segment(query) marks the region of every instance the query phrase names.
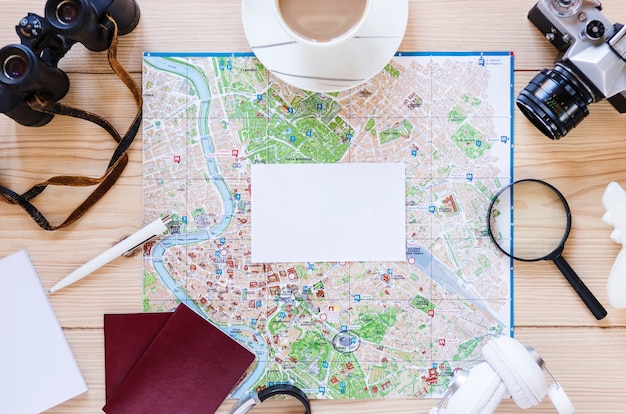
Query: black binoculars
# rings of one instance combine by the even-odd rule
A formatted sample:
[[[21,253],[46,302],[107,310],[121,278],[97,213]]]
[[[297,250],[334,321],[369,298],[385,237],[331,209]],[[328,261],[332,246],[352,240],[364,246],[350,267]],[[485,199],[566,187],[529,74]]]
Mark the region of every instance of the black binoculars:
[[[92,51],[105,51],[110,45],[113,33],[113,25],[106,15],[114,19],[118,27],[118,34],[123,35],[132,31],[139,22],[140,12],[138,5],[134,0],[48,0],[45,6],[45,18],[29,12],[15,28],[22,44],[11,44],[0,49],[0,111],[22,125],[31,126],[41,126],[47,124],[54,115],[34,110],[28,105],[27,100],[36,95],[48,101],[59,102],[69,91],[69,77],[57,67],[60,60],[77,41]]]

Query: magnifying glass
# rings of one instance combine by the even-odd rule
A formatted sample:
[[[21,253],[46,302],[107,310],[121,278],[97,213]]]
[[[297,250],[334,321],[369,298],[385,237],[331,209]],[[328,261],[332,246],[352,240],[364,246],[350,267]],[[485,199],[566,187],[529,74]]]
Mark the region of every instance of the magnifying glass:
[[[544,260],[552,260],[598,321],[606,316],[607,312],[562,256],[564,244],[571,230],[571,213],[565,197],[553,186],[541,180],[525,179],[510,184],[499,191],[490,204],[488,211],[488,228],[490,236],[500,250],[513,259],[530,262]]]

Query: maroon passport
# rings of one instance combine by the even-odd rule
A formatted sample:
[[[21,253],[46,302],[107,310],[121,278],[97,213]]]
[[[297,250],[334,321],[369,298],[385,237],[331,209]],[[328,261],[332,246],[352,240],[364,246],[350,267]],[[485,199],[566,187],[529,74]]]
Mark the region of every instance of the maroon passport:
[[[130,414],[145,413],[156,414],[187,413],[191,414],[215,412],[254,360],[254,355],[216,327],[182,303],[176,310],[163,324],[161,329],[155,328],[159,323],[150,316],[146,318],[152,326],[158,332],[136,362],[121,381],[112,378],[111,383],[119,382],[115,390],[111,389],[111,394],[102,410],[110,414]],[[130,353],[137,353],[141,346],[136,341],[131,347]],[[113,365],[110,358],[117,358],[111,351],[107,357],[109,367]],[[123,375],[124,368],[117,366],[114,375]],[[131,363],[131,354],[124,358],[127,363]],[[107,343],[120,343],[109,339]],[[119,334],[119,330],[108,330]]]
[[[105,388],[107,401],[136,363],[171,316],[173,312],[161,312],[157,313],[104,314],[105,374]]]

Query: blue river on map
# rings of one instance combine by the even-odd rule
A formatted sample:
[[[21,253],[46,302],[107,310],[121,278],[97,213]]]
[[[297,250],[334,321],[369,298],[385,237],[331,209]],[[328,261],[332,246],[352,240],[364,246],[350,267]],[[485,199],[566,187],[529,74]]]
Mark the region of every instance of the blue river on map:
[[[192,245],[214,239],[225,231],[229,227],[234,214],[235,205],[231,192],[222,177],[214,156],[215,148],[208,129],[208,122],[199,122],[201,141],[211,179],[221,197],[224,207],[224,213],[220,221],[214,225],[207,231],[171,235],[156,243],[151,254],[154,268],[166,286],[177,298],[206,319],[207,315],[188,297],[186,292],[177,285],[165,266],[162,259],[167,249],[176,246]],[[424,247],[416,246],[407,249],[407,260],[412,260],[425,274],[429,274],[435,282],[450,292],[458,294],[497,320],[481,299],[476,298],[460,284],[453,271],[439,261]],[[248,326],[219,327],[232,337],[253,349],[257,357],[257,364],[253,372],[237,389],[232,395],[233,398],[238,398],[245,393],[261,378],[267,367],[267,347],[263,337]],[[146,62],[157,69],[175,74],[188,80],[193,84],[201,103],[200,112],[205,115],[209,113],[211,94],[202,74],[190,65],[156,56],[146,56]],[[248,332],[256,337],[256,341],[252,341],[241,335],[240,332]],[[207,115],[200,118],[208,120]]]

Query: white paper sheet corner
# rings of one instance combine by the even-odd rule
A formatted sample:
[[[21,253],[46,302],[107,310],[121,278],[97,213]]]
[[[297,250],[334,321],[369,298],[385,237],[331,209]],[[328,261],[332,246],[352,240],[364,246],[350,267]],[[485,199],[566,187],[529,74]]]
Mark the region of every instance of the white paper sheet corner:
[[[3,337],[0,346],[0,413],[31,413],[44,411],[87,391],[88,387],[41,283],[27,252],[22,250],[0,260],[0,332]]]

